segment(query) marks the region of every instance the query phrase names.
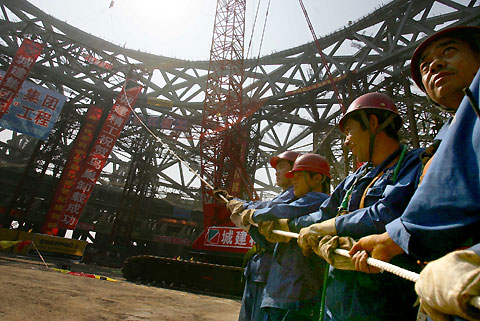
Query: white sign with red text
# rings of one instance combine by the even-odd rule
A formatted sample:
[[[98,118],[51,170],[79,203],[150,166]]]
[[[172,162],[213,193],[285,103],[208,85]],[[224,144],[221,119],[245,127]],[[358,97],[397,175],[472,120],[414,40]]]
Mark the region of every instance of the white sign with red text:
[[[209,227],[205,237],[204,244],[205,246],[209,246],[231,248],[239,248],[250,249],[255,243],[248,233],[243,230],[239,228],[231,227]]]

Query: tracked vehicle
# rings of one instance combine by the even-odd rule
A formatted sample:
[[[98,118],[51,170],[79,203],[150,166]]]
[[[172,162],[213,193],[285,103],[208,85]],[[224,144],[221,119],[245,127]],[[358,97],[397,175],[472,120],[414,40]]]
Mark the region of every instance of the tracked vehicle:
[[[245,254],[254,244],[247,232],[231,226],[208,226],[192,244],[188,251],[181,257],[166,257],[150,255],[138,255],[127,258],[123,264],[122,271],[125,278],[130,281],[193,290],[206,291],[226,295],[241,296],[243,289],[242,275],[243,271],[242,265]],[[221,213],[216,214],[217,219],[221,218],[224,225],[231,225],[225,207],[219,207]],[[212,205],[206,207],[212,209]]]

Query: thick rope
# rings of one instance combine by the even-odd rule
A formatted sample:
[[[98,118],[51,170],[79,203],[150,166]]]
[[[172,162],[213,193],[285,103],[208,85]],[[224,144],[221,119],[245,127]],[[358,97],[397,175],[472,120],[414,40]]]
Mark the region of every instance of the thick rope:
[[[419,274],[402,268],[392,264],[373,258],[367,258],[367,264],[374,267],[378,268],[383,271],[386,271],[413,282],[417,282],[419,278]],[[298,239],[299,233],[290,232],[279,230],[273,230],[272,232],[278,235],[280,235]],[[480,296],[476,296],[469,300],[470,305],[480,310]],[[345,257],[350,257],[347,250],[341,249],[335,249],[334,252]]]
[[[377,259],[371,258],[367,258],[367,264],[380,269],[391,273],[416,283],[419,277],[419,274],[402,268],[386,262]],[[272,232],[278,235],[280,235],[298,239],[299,235],[298,233],[290,232],[279,230],[273,230]],[[351,258],[347,250],[339,249],[334,249],[335,253],[347,257]],[[257,224],[251,224],[257,226]]]

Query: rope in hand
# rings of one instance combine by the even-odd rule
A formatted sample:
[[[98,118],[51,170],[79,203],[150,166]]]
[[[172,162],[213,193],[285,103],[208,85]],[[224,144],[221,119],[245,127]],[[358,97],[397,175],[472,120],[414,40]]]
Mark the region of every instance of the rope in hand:
[[[380,270],[389,272],[396,275],[413,282],[417,282],[419,278],[419,274],[397,266],[374,258],[367,258],[367,264],[374,267],[379,268]],[[279,230],[273,230],[272,232],[278,235],[280,235],[298,239],[299,235],[298,233],[290,232]],[[470,305],[474,306],[475,308],[480,309],[480,296],[475,296],[469,301]],[[347,250],[341,249],[335,249],[334,252],[345,257],[350,257]],[[257,224],[251,224],[257,226]]]

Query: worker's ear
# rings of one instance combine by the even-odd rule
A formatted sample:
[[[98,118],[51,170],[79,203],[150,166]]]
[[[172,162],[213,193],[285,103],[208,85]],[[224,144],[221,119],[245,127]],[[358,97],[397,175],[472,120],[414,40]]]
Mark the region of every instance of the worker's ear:
[[[376,131],[379,126],[378,117],[376,115],[372,114],[369,117],[369,129],[371,133],[376,133]]]
[[[324,175],[318,173],[316,174],[315,174],[313,178],[314,180],[315,185],[318,186],[322,185],[326,178]]]

